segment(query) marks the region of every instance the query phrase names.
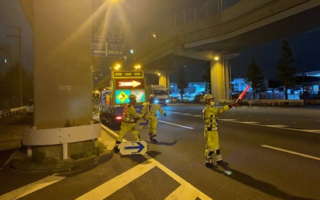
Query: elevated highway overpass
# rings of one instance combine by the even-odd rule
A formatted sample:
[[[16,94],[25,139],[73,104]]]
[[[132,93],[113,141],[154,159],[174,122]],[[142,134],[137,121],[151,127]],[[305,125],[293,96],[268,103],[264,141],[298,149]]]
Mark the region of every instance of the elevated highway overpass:
[[[161,24],[161,28],[157,29],[155,33],[157,38],[149,36],[138,42],[132,60],[142,63],[145,69],[151,71],[162,70],[170,73],[173,70],[171,65],[162,65],[159,59],[171,59],[172,56],[180,56],[209,61],[211,68],[211,83],[213,95],[218,99],[229,99],[229,81],[230,74],[228,60],[233,57],[238,55],[239,51],[245,48],[300,34],[320,28],[320,1],[316,0],[293,0],[289,1],[283,0],[243,0],[220,13],[200,19],[196,19],[200,12],[195,8],[193,14],[194,18],[190,19],[183,24],[177,25],[174,20],[164,21],[165,25]],[[160,78],[160,84],[168,85],[168,77],[164,76]],[[219,61],[214,60],[215,55],[219,57]]]

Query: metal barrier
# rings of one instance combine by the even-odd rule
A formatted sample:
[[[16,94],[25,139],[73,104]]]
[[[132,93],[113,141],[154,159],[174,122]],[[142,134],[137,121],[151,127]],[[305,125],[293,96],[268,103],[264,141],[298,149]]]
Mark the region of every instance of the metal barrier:
[[[24,106],[20,107],[14,108],[3,110],[0,111],[0,118],[12,115],[18,114],[26,111],[26,106]]]
[[[299,104],[304,105],[304,100],[296,100],[280,99],[265,99],[257,100],[252,99],[248,100],[241,100],[241,103],[247,103],[251,106],[253,104],[272,104],[273,107],[276,102],[279,106],[280,105],[283,103],[295,104]]]

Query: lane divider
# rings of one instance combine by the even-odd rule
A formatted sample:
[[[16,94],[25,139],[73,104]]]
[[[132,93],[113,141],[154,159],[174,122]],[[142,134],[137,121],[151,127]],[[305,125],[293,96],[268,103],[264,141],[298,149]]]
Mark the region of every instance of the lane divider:
[[[319,161],[320,161],[320,158],[319,157],[311,156],[309,155],[296,152],[284,149],[282,149],[280,148],[267,145],[260,145],[263,147],[279,151],[284,152],[291,154],[300,156],[312,159]]]

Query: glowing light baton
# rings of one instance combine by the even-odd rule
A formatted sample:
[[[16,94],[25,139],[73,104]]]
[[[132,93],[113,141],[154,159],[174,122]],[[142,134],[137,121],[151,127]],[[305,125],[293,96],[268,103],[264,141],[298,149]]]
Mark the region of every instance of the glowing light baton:
[[[250,85],[247,85],[247,87],[245,89],[240,95],[236,101],[236,103],[243,98],[247,91],[250,87]]]

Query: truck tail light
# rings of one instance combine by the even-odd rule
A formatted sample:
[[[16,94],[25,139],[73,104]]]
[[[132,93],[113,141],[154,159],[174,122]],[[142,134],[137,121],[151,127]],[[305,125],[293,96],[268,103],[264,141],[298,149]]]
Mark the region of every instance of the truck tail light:
[[[115,119],[119,121],[122,120],[122,116],[116,116]]]

